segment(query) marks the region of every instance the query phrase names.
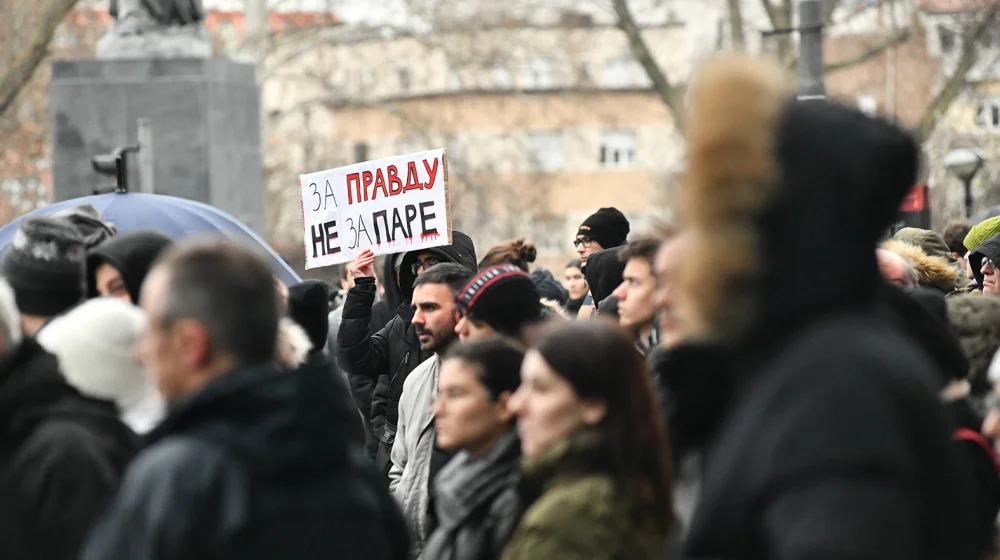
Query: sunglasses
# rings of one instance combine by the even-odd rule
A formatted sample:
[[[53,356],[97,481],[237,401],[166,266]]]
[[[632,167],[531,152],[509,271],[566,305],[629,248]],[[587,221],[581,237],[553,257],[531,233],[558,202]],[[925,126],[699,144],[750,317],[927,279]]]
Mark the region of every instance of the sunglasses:
[[[442,262],[440,259],[431,257],[426,259],[422,261],[418,260],[414,262],[411,266],[411,271],[414,276],[418,275],[421,271],[429,268]]]
[[[989,267],[995,270],[1000,270],[1000,266],[999,268],[996,263],[990,259],[985,257],[982,259],[981,266],[984,268],[988,266]]]

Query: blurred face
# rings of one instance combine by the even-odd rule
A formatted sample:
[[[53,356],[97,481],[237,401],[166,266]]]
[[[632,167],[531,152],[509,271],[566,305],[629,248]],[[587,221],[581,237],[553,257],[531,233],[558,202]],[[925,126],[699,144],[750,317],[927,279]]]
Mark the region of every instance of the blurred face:
[[[571,299],[582,299],[587,295],[588,288],[584,274],[579,268],[573,267],[567,267],[564,272],[563,285],[567,290]]]
[[[659,312],[659,338],[662,345],[673,345],[681,339],[681,329],[678,320],[676,294],[674,287],[678,268],[683,259],[686,242],[684,236],[676,236],[663,244],[657,254],[654,265],[657,282],[656,291],[654,297],[654,305]]]
[[[585,265],[589,256],[604,249],[601,244],[589,237],[582,235],[578,235],[574,241],[574,245],[583,265]]]
[[[412,321],[420,341],[421,349],[426,351],[439,352],[447,348],[456,337],[455,331],[458,318],[458,313],[454,303],[454,295],[449,287],[444,284],[424,284],[415,288],[412,299],[412,305],[415,312]]]
[[[105,297],[114,297],[131,303],[131,297],[128,291],[125,283],[121,275],[117,269],[109,264],[102,264],[95,271],[96,288],[100,296]]]
[[[1000,293],[1000,288],[998,288],[998,271],[997,264],[990,259],[986,258],[983,258],[981,271],[984,277],[982,289],[984,294],[988,294],[995,295]]]
[[[463,360],[454,359],[443,362],[439,375],[438,397],[434,405],[434,414],[438,446],[451,450],[467,450],[475,456],[485,454],[500,435],[506,431],[513,417],[507,406],[510,393],[502,393],[496,401],[491,400],[489,393],[479,380],[475,366]]]
[[[172,326],[168,328],[162,324],[162,303],[170,275],[165,269],[157,268],[148,276],[143,285],[140,303],[148,317],[146,327],[138,341],[137,350],[138,357],[156,381],[161,395],[166,402],[171,402],[188,393],[196,383],[194,377],[199,361],[203,360],[208,349],[207,336],[203,330],[199,334],[197,325],[192,325],[190,321],[178,321]]]
[[[880,249],[877,253],[878,264],[880,272],[885,279],[898,286],[903,287],[907,286],[906,275],[906,263],[902,258],[892,252]]]
[[[426,251],[418,254],[415,261],[411,265],[411,271],[415,277],[420,275],[425,271],[435,265],[443,262],[438,256],[430,252]]]
[[[654,299],[656,284],[649,261],[643,258],[631,258],[627,262],[623,272],[623,283],[612,293],[619,299],[618,310],[620,324],[624,327],[630,329],[637,329],[652,324],[655,312]]]
[[[473,319],[466,314],[461,314],[461,317],[457,323],[455,328],[455,332],[458,336],[461,342],[482,340],[491,336],[497,332],[494,329],[484,322]]]
[[[521,371],[521,385],[511,398],[509,405],[518,418],[518,428],[522,443],[522,451],[526,458],[534,458],[557,442],[566,438],[583,427],[599,423],[604,418],[605,410],[603,403],[585,401],[580,399],[570,384],[553,370],[537,351],[531,350],[526,354]]]

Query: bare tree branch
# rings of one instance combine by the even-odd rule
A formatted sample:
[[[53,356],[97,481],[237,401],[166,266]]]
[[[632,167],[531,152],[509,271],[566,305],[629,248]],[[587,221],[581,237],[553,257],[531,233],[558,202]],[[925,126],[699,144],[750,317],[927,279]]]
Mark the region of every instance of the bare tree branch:
[[[633,53],[646,72],[652,84],[653,88],[658,94],[663,102],[671,110],[674,120],[676,129],[683,135],[684,128],[683,90],[671,83],[649,51],[636,22],[625,0],[613,0],[613,6],[618,19],[617,25],[626,34]]]
[[[910,28],[904,28],[893,35],[867,49],[856,56],[840,61],[824,64],[824,70],[827,74],[850,68],[854,66],[868,61],[878,56],[889,48],[903,43],[907,41],[911,38],[912,34]]]
[[[746,44],[744,32],[744,23],[740,4],[740,0],[727,0],[728,4],[729,20],[733,49],[739,51],[746,51]]]
[[[30,80],[36,69],[45,57],[48,51],[48,46],[56,29],[77,2],[77,0],[47,0],[41,13],[36,28],[23,48],[13,45],[16,50],[13,65],[0,78],[0,115],[9,107],[25,84]]]
[[[962,37],[960,58],[954,70],[938,93],[933,98],[922,118],[917,128],[917,135],[921,141],[927,140],[951,105],[965,87],[967,74],[977,62],[979,55],[979,48],[977,43],[987,30],[998,24],[1000,13],[1000,2],[995,2],[989,7],[984,9],[982,15],[977,22],[971,24]]]

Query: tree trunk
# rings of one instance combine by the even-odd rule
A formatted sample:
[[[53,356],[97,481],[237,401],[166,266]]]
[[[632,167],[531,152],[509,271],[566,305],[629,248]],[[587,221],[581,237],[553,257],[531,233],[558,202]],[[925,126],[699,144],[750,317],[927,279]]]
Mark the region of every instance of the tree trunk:
[[[922,142],[928,139],[953,102],[966,86],[966,75],[978,60],[979,49],[977,42],[986,30],[998,24],[1000,12],[1000,3],[994,3],[991,7],[985,8],[979,20],[971,25],[963,35],[959,62],[953,72],[949,77],[942,88],[930,103],[917,128],[918,139]]]
[[[617,25],[626,34],[633,53],[648,75],[656,92],[672,113],[677,130],[683,135],[685,116],[683,102],[684,97],[681,89],[671,83],[649,51],[632,14],[625,0],[613,0],[613,4],[618,20]]]
[[[10,46],[15,50],[13,63],[10,67],[0,78],[0,115],[12,104],[20,91],[30,79],[39,65],[48,53],[48,46],[56,29],[77,2],[77,0],[45,0],[37,25],[26,44],[22,46],[16,45]],[[13,17],[8,13],[2,17]]]

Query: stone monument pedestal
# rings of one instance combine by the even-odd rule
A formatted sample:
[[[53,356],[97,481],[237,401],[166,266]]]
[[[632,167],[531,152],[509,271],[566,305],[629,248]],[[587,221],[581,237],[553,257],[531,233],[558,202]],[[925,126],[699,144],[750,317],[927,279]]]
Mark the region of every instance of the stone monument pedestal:
[[[151,120],[155,192],[208,203],[238,218],[263,237],[266,229],[260,122],[259,92],[253,66],[223,58],[187,59],[66,60],[53,62],[50,89],[50,117],[55,200],[59,201],[92,194],[94,188],[115,183],[113,179],[92,171],[91,156],[110,153],[118,146],[137,144],[137,119],[144,118]],[[138,158],[133,155],[129,159],[130,190],[138,192]]]

